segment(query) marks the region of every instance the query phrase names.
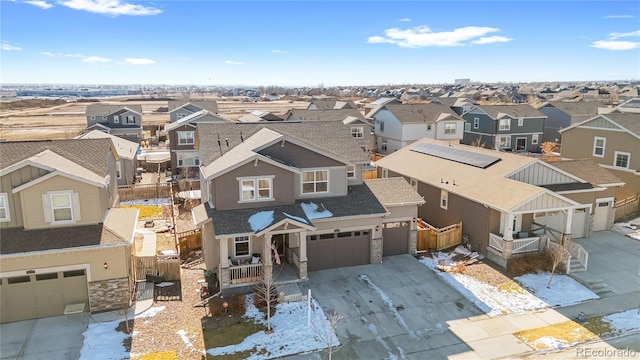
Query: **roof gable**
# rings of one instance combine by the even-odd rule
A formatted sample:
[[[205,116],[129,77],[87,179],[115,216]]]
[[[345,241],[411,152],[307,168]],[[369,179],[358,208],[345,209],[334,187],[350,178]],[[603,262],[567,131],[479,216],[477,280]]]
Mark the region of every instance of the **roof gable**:
[[[601,114],[574,124],[566,128],[558,130],[562,133],[578,127],[583,128],[599,129],[606,131],[621,131],[626,132],[640,140],[640,114],[623,113],[625,114]]]
[[[444,116],[458,120],[462,120],[450,107],[442,104],[432,103],[425,104],[391,104],[383,106],[402,124],[413,124],[434,123]]]

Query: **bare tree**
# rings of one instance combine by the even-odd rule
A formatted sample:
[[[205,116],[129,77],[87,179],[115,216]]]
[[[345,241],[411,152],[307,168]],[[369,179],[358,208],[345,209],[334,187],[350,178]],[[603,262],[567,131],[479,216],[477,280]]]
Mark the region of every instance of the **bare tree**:
[[[135,303],[136,297],[136,285],[134,282],[127,291],[128,293],[126,298],[126,302],[122,305],[125,305],[121,311],[124,313],[125,321],[125,332],[130,335],[131,331],[129,321],[129,312],[133,307]]]
[[[328,355],[328,359],[331,360],[333,349],[340,343],[335,343],[334,339],[336,338],[335,332],[336,332],[339,323],[343,318],[343,316],[339,314],[334,310],[329,319],[329,323],[326,327],[323,321],[319,325],[314,323],[312,326],[313,330],[316,334],[316,338],[320,340],[327,348]]]
[[[571,241],[565,237],[561,244],[557,244],[550,241],[549,242],[546,250],[551,258],[552,262],[552,269],[547,287],[550,288],[553,276],[558,265],[563,262],[570,258],[570,251]]]
[[[475,147],[479,147],[481,148],[485,147],[485,144],[483,140],[482,142],[482,137],[479,135],[477,138],[472,141],[470,145]]]
[[[274,271],[274,266],[268,266],[269,270],[265,271],[265,267],[263,266],[260,282],[255,286],[254,293],[256,300],[256,305],[259,309],[263,308],[266,312],[267,329],[265,331],[269,333],[273,331],[271,324],[271,317],[272,313],[275,309],[278,297],[277,291],[274,280],[281,270],[281,266]],[[269,253],[264,256],[271,256]]]

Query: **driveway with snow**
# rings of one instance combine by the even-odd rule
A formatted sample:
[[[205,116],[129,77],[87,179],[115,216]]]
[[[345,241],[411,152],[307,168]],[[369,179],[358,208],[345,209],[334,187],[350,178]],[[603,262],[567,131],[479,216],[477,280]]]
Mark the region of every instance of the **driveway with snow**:
[[[443,282],[436,274],[408,254],[384,258],[382,265],[367,265],[318,271],[309,273],[309,281],[301,284],[305,292],[307,287],[311,289],[313,298],[318,301],[327,315],[335,311],[344,317],[339,324],[337,333],[342,345],[333,355],[333,359],[391,359],[417,356],[421,358],[445,358],[449,355],[463,353],[471,349],[448,328],[447,321],[480,315],[484,313],[458,292]]]

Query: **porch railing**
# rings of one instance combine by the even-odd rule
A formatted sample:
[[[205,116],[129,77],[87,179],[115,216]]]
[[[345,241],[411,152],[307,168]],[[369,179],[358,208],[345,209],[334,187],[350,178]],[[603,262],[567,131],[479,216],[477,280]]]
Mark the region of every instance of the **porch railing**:
[[[512,254],[521,253],[532,252],[536,252],[539,250],[540,242],[540,237],[531,237],[528,238],[513,240]]]
[[[491,233],[489,235],[489,246],[501,252],[502,252],[502,246],[503,238],[498,235]]]
[[[262,271],[263,263],[257,264],[251,264],[241,265],[229,267],[230,279],[232,284],[240,284],[259,282],[262,276]]]
[[[569,249],[572,258],[576,258],[581,264],[584,268],[585,272],[587,270],[588,260],[588,252],[580,245],[575,243],[571,243]],[[567,273],[571,272],[570,271],[570,265],[566,268],[568,269]]]

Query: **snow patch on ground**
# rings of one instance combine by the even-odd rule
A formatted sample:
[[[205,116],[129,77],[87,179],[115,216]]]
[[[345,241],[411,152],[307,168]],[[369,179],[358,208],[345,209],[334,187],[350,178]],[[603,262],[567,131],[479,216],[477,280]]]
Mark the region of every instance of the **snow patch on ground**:
[[[148,318],[156,316],[158,313],[166,309],[166,307],[164,306],[159,306],[157,307],[152,307],[140,314],[135,316],[135,318]]]
[[[387,294],[370,280],[366,275],[360,275],[359,279],[363,281],[371,288],[377,293],[378,293],[384,302],[387,306],[387,308],[391,311],[399,325],[406,330],[413,338],[417,337],[413,331],[409,328],[404,319]]]
[[[177,333],[188,348],[193,349],[194,347],[192,343],[191,343],[185,330],[179,330]]]
[[[543,301],[550,307],[566,306],[585,301],[599,298],[597,295],[567,275],[555,274],[554,275],[549,289],[547,286],[551,273],[545,272],[535,274],[527,274],[513,279],[519,283],[539,299]]]
[[[154,285],[157,287],[166,287],[174,285],[174,283],[172,282],[162,282]]]
[[[571,346],[576,343],[570,343],[566,341],[560,340],[554,337],[550,336],[543,336],[530,344],[535,347],[547,350],[560,350]]]
[[[640,330],[640,314],[637,309],[632,309],[627,311],[616,313],[603,317],[602,321],[608,322],[613,330],[617,332],[623,332],[636,331]]]

